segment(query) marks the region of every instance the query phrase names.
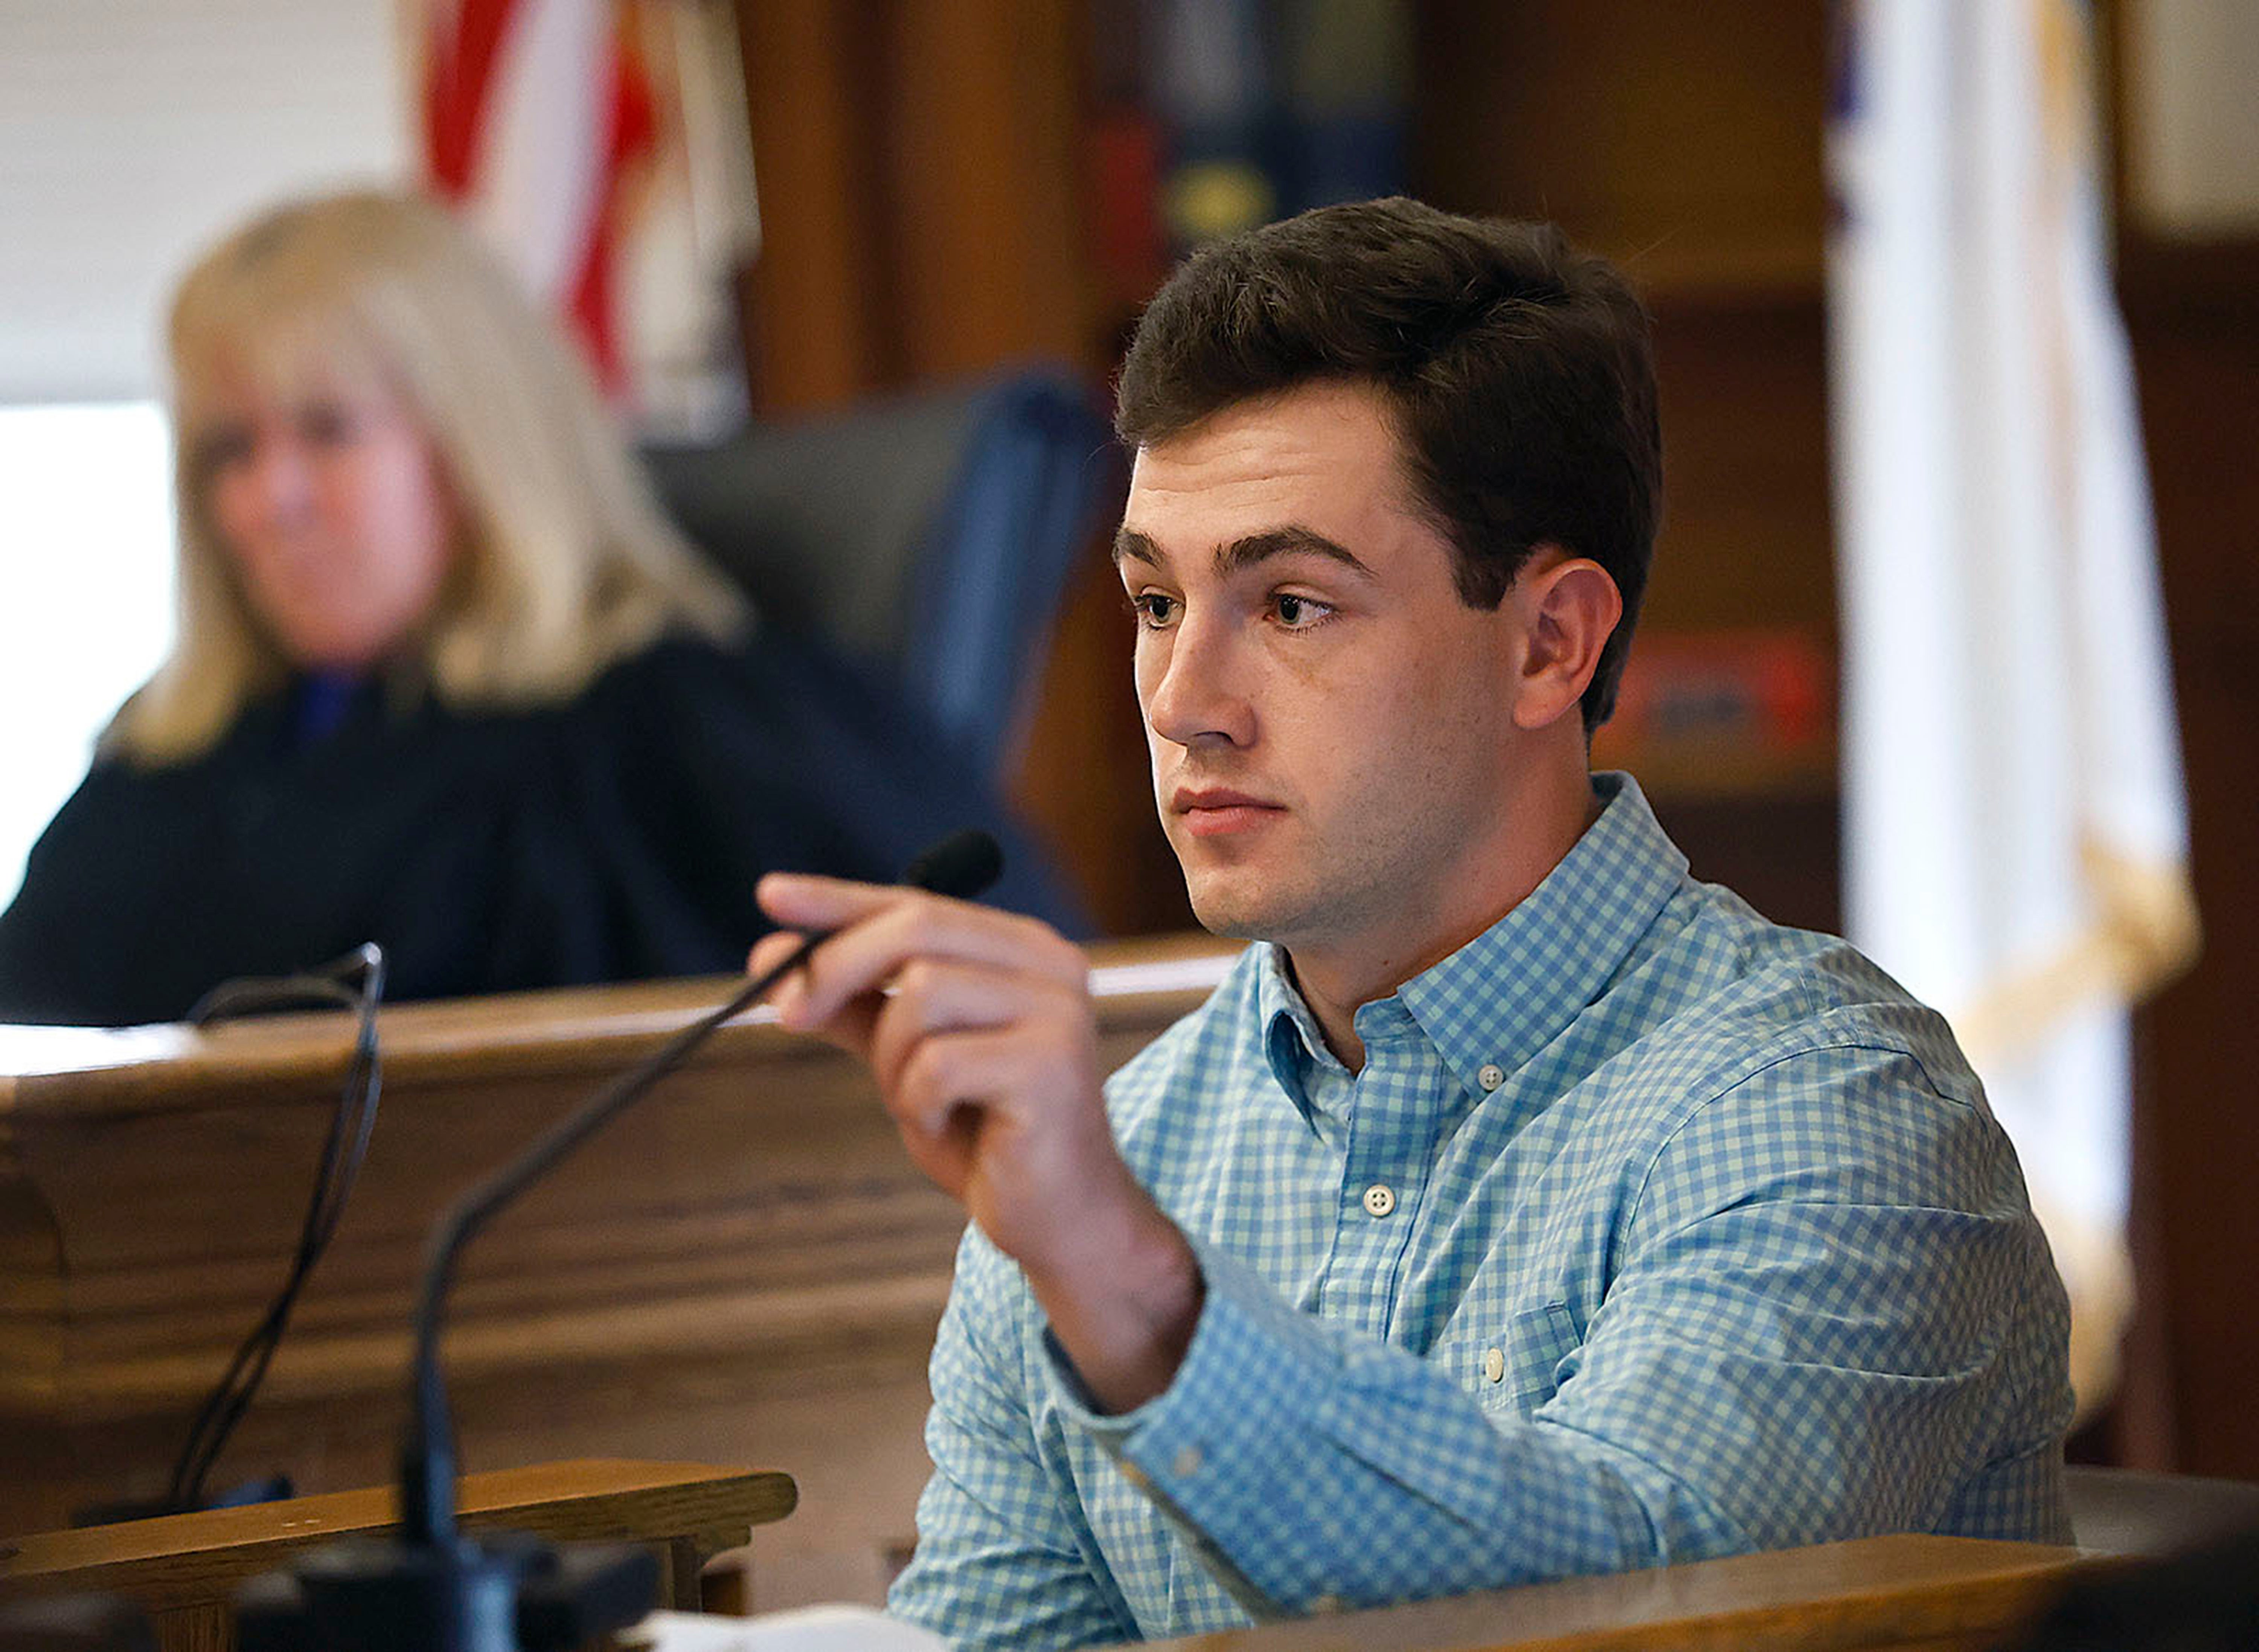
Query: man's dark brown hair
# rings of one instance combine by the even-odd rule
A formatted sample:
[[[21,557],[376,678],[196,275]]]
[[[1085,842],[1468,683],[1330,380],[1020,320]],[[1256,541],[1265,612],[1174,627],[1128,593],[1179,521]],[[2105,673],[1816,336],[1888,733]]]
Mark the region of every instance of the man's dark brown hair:
[[[1495,608],[1536,545],[1551,544],[1600,564],[1619,586],[1625,609],[1581,703],[1588,732],[1609,716],[1647,576],[1660,505],[1660,436],[1647,314],[1624,280],[1605,260],[1576,251],[1554,225],[1464,217],[1399,197],[1317,209],[1205,248],[1181,267],[1150,303],[1137,329],[1118,386],[1116,432],[1131,449],[1169,438],[1238,402],[1322,381],[1364,381],[1380,388],[1393,409],[1415,497],[1455,547],[1457,590],[1469,607]]]

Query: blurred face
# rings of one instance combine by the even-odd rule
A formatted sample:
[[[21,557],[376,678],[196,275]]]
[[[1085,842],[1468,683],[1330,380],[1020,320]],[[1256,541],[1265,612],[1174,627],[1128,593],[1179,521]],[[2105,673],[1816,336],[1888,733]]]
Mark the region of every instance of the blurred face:
[[[1139,623],[1135,667],[1161,820],[1183,866],[1195,914],[1214,931],[1281,941],[1294,953],[1400,960],[1425,956],[1438,936],[1463,936],[1496,915],[1481,908],[1515,815],[1513,798],[1529,765],[1514,717],[1514,681],[1527,645],[1514,599],[1491,611],[1468,609],[1455,590],[1450,542],[1407,506],[1397,441],[1373,391],[1323,384],[1224,410],[1190,431],[1139,451],[1115,556]]]
[[[223,383],[224,394],[199,433],[191,461],[198,466],[205,516],[240,580],[246,598],[285,653],[302,668],[351,671],[369,667],[398,650],[431,613],[453,558],[458,523],[431,443],[397,398],[377,384],[315,383],[287,395]]]

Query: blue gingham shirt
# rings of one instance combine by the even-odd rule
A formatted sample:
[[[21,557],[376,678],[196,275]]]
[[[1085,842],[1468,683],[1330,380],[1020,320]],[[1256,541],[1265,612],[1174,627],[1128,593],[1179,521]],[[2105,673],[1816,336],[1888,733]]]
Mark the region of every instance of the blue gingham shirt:
[[[2070,1415],[2066,1301],[2008,1145],[1943,1022],[1840,941],[1772,926],[1726,891],[1695,881],[1627,777],[1595,776],[1605,811],[1543,885],[1489,931],[1354,1017],[1367,1060],[1354,1076],[1329,1054],[1276,948],[1251,947],[1211,999],[1115,1074],[1108,1098],[1126,1159],[1197,1250],[1207,1296],[1185,1360],[1167,1392],[1126,1416],[1093,1414],[1015,1266],[970,1230],[932,1360],[931,1479],[919,1506],[920,1546],[890,1605],[961,1648],[1059,1648],[1191,1633],[1286,1615],[1899,1530],[2066,1542],[2060,1445]]]

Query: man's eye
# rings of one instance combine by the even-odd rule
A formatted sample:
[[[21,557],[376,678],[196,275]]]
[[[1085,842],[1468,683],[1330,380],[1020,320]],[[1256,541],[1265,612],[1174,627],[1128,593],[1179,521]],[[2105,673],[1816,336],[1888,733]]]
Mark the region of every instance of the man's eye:
[[[1136,595],[1131,600],[1141,624],[1150,629],[1164,628],[1174,619],[1178,605],[1174,598],[1155,592],[1143,592]]]
[[[1320,623],[1330,616],[1333,610],[1329,605],[1308,597],[1289,593],[1279,593],[1272,598],[1273,613],[1283,625],[1291,629],[1305,629]]]

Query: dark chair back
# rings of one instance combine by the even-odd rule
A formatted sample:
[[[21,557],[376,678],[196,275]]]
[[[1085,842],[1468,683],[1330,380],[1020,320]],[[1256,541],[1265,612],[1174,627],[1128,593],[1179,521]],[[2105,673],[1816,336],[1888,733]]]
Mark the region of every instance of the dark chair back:
[[[1101,509],[1118,502],[1122,467],[1107,426],[1087,390],[1062,372],[1030,368],[1001,378],[865,405],[837,417],[755,427],[714,447],[646,449],[645,458],[662,499],[687,534],[746,589],[768,621],[812,633],[893,680],[913,701],[926,706],[966,757],[993,776],[1006,759],[1076,555],[1088,546]]]

